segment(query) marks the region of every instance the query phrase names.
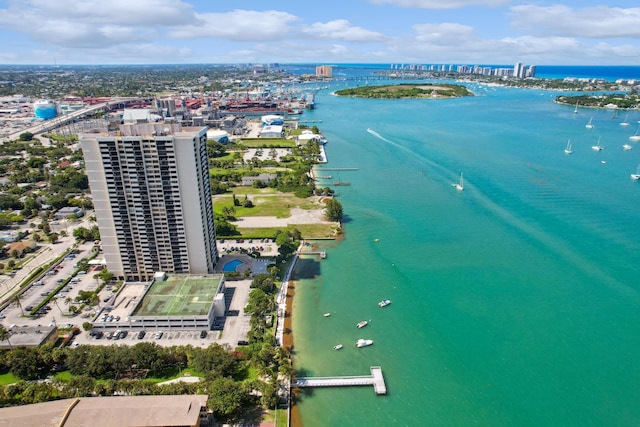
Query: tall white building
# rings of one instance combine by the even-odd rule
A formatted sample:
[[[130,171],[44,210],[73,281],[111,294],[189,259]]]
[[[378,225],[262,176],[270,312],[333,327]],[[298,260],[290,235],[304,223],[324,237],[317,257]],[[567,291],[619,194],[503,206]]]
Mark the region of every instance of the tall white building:
[[[212,274],[218,257],[215,240],[214,218],[208,168],[206,141],[206,128],[181,128],[178,124],[150,123],[133,125],[122,125],[117,132],[110,134],[82,134],[80,138],[107,267],[117,277],[129,280],[148,280],[157,272],[200,274]]]

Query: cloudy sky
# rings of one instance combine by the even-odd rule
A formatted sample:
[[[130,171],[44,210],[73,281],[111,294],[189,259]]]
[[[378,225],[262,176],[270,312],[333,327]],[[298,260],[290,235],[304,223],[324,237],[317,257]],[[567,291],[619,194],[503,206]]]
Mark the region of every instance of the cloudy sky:
[[[640,3],[636,0],[621,0],[611,4],[596,0],[521,1],[517,0],[242,0],[232,1],[210,0],[0,0],[0,64],[124,64],[157,63],[412,63],[422,64],[441,63],[511,64],[517,61],[529,64],[552,65],[640,65]]]

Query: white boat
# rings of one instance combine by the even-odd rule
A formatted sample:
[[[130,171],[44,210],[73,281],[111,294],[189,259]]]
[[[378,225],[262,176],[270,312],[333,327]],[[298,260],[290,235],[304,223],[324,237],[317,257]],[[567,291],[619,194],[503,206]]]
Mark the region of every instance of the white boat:
[[[567,154],[571,154],[572,152],[572,147],[571,142],[572,141],[568,140],[566,148],[565,147],[564,152]]]
[[[454,183],[450,184],[457,190],[460,191],[464,190],[463,175],[463,173],[461,173],[459,182],[458,183]]]
[[[324,317],[328,317],[332,314],[328,312],[326,313],[324,313],[323,315]]]
[[[629,139],[633,141],[640,141],[640,125],[639,125],[634,135],[630,136]]]
[[[343,345],[342,344],[338,344],[334,346],[333,347],[334,350],[339,350],[343,348]]]
[[[357,328],[361,328],[365,327],[368,323],[368,321],[364,320],[356,324]]]
[[[594,126],[592,122],[592,116],[589,121],[585,126],[585,127],[590,129],[594,128]]]
[[[578,102],[577,100],[574,111],[573,113],[576,114],[578,113]]]
[[[358,339],[356,343],[356,347],[360,348],[372,345],[373,344],[373,340],[367,339]]]
[[[625,119],[621,122],[618,124],[621,126],[629,126],[629,123],[627,119],[628,119],[628,112],[625,116]]]
[[[390,304],[391,304],[391,300],[385,299],[383,300],[382,300],[377,304],[381,307],[384,307]]]
[[[630,175],[631,179],[636,180],[640,180],[640,164],[637,169],[636,173],[634,173]]]
[[[592,146],[592,149],[596,151],[600,151],[604,149],[603,148],[600,144],[600,139],[599,137],[598,142],[596,145]]]
[[[633,147],[631,145],[627,144],[623,144],[623,149],[626,150],[631,150]]]

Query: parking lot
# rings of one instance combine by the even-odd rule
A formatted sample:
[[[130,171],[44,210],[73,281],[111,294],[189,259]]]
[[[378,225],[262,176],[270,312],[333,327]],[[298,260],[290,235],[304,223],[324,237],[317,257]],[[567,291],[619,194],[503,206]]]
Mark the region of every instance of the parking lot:
[[[102,335],[92,336],[84,331],[73,340],[79,344],[103,345],[122,344],[133,345],[139,342],[153,342],[161,346],[188,345],[205,347],[213,343],[227,344],[233,347],[237,346],[239,341],[245,341],[250,327],[250,317],[243,312],[248,300],[248,295],[250,291],[251,280],[227,281],[225,296],[227,311],[226,317],[220,320],[220,329],[207,331],[205,336],[201,335],[203,330],[180,330],[176,329],[166,330],[154,330],[150,329],[142,331],[123,327],[119,330],[126,333],[114,339],[115,334],[118,330],[106,331]],[[143,336],[139,336],[140,332],[144,332]]]
[[[101,310],[109,316],[111,311],[104,311],[115,294],[113,286],[106,286],[100,291],[98,305],[86,306],[82,312],[74,315],[70,311],[73,306],[81,306],[75,300],[80,291],[95,291],[101,282],[95,277],[101,267],[92,267],[87,271],[78,271],[77,261],[89,257],[94,247],[93,241],[79,246],[73,255],[65,258],[59,263],[32,283],[20,298],[20,305],[13,303],[5,307],[0,313],[0,324],[10,330],[18,326],[29,326],[52,325],[60,327],[77,327],[81,329],[84,322],[92,322],[96,316],[101,316]],[[155,342],[162,346],[183,345],[207,346],[214,342],[236,346],[238,342],[246,340],[246,334],[249,329],[249,316],[244,315],[243,309],[247,302],[251,280],[228,281],[225,296],[227,315],[224,319],[217,320],[218,327],[201,337],[202,330],[170,330],[158,331],[146,330],[143,337],[138,338],[138,331],[133,330],[115,340],[104,335],[99,339],[83,331],[75,337],[73,345],[89,344],[100,345],[108,345],[120,343],[130,345],[143,341]],[[36,316],[31,317],[27,314],[39,305],[60,287],[66,279],[71,279],[42,309]],[[257,244],[249,241],[238,243],[230,241],[219,243],[222,247],[241,246],[248,248]],[[259,242],[266,250],[275,252],[274,242]],[[125,316],[118,320],[125,320]],[[162,336],[156,335],[160,331]]]

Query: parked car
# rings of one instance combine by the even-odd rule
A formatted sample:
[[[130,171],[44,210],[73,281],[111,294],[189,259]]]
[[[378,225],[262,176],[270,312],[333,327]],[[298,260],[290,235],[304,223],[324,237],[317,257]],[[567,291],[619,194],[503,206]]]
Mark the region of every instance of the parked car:
[[[137,338],[140,339],[144,338],[145,334],[145,331],[139,331],[137,335]]]
[[[207,332],[206,330],[202,330],[200,333],[200,338],[206,338],[208,333]]]

